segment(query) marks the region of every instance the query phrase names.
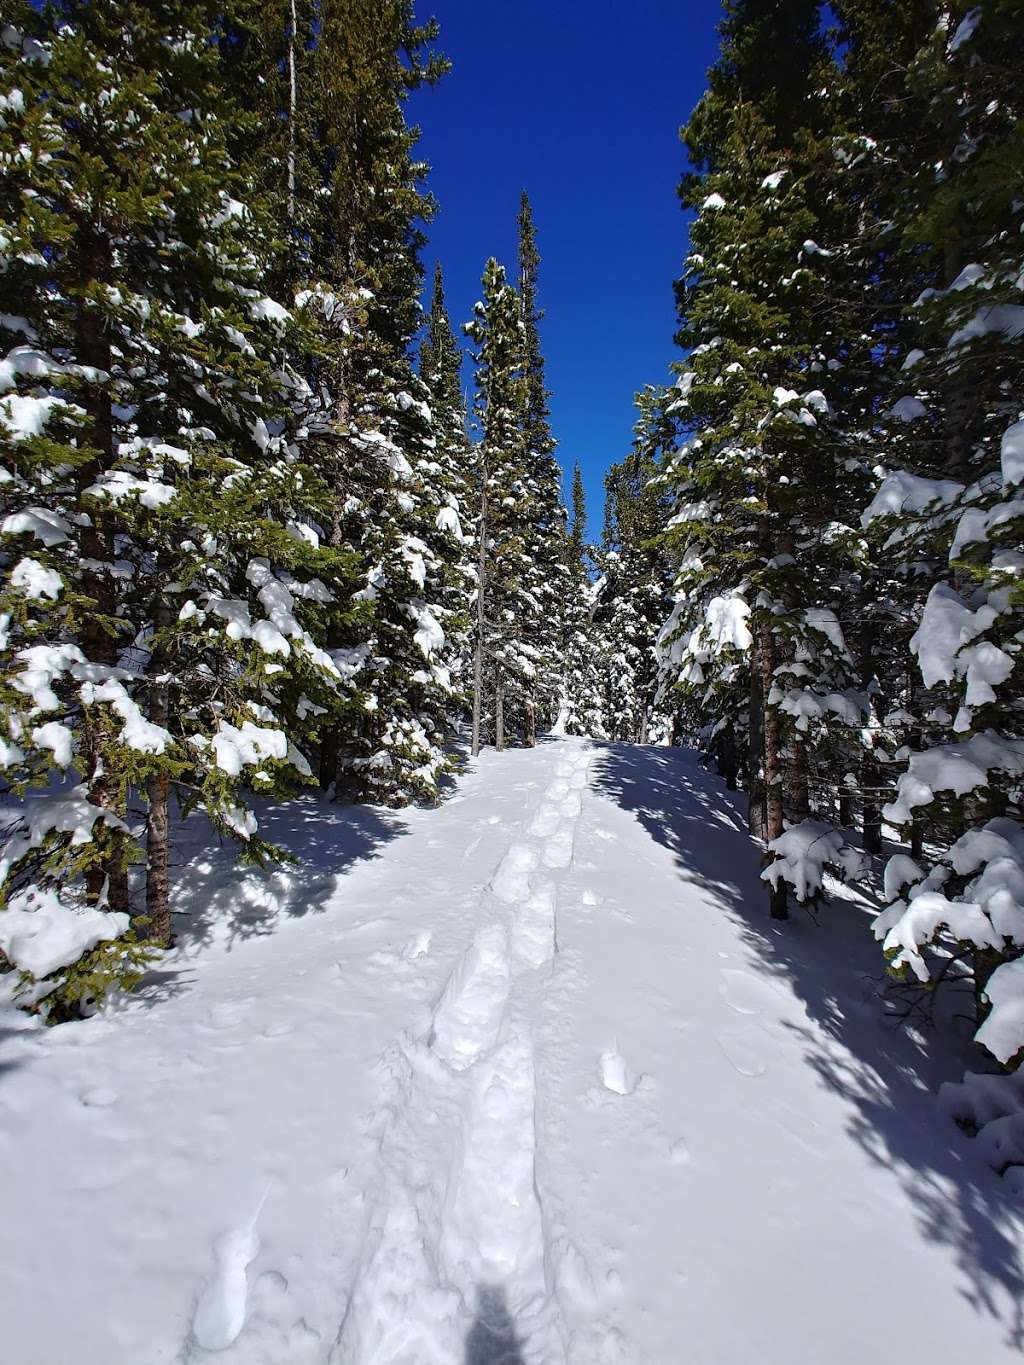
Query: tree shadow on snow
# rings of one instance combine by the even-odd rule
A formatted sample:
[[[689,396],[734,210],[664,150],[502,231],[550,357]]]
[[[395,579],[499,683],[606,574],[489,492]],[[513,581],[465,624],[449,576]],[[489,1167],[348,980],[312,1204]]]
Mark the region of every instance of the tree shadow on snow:
[[[913,1206],[921,1236],[952,1248],[962,1279],[961,1292],[976,1311],[1003,1323],[1009,1344],[1024,1350],[1024,1269],[1012,1194],[972,1150],[971,1142],[939,1108],[933,1094],[942,1080],[959,1080],[966,1068],[985,1069],[979,1053],[971,1049],[969,1027],[955,1012],[964,1005],[951,986],[934,1031],[899,1029],[884,993],[884,962],[872,933],[865,898],[834,899],[822,908],[818,922],[798,906],[783,924],[769,919],[765,884],[760,881],[760,849],[745,830],[741,794],[728,793],[691,750],[603,744],[593,787],[636,816],[655,840],[673,852],[681,879],[701,887],[734,923],[765,974],[787,984],[806,1009],[810,1024],[788,1024],[823,1085],[841,1096],[851,1109],[847,1133],[875,1162],[896,1177]]]
[[[307,795],[285,803],[256,803],[261,836],[293,855],[295,863],[272,864],[263,869],[239,865],[234,845],[219,841],[206,820],[197,813],[179,828],[172,893],[175,941],[185,958],[216,940],[230,948],[236,941],[270,935],[282,921],[322,912],[336,890],[339,878],[359,863],[380,856],[382,848],[408,830],[400,812],[369,806],[335,803],[320,795]],[[170,962],[151,975],[160,979],[165,989],[172,990],[178,964]]]
[[[475,1319],[466,1340],[464,1365],[525,1365],[513,1321],[508,1311],[503,1290],[495,1286],[480,1286],[478,1290],[478,1303]]]

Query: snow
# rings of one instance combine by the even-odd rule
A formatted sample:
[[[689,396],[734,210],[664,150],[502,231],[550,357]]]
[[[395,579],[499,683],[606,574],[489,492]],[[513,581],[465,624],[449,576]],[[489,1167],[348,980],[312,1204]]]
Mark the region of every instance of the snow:
[[[84,705],[108,704],[124,723],[119,737],[121,743],[141,753],[162,754],[172,741],[170,733],[164,728],[148,720],[122,683],[116,679],[109,679],[99,684],[86,681],[79,690]]]
[[[899,470],[886,476],[868,507],[861,515],[861,524],[865,528],[879,517],[905,513],[916,514],[948,505],[955,501],[964,490],[963,485],[951,480],[936,480],[915,475],[907,471]]]
[[[989,785],[989,770],[1016,776],[1024,774],[1024,743],[1007,740],[987,730],[960,743],[939,745],[920,753],[911,753],[907,772],[900,777],[895,800],[882,809],[883,818],[897,827],[910,820],[912,810],[930,804],[937,792],[950,792],[959,797]]]
[[[128,914],[65,905],[56,891],[31,887],[14,895],[0,914],[0,949],[15,967],[30,974],[38,980],[77,961],[83,954],[105,941],[113,940],[129,928]]]
[[[60,768],[67,769],[72,762],[74,747],[74,732],[59,722],[49,722],[32,730],[32,741],[39,747],[49,750],[52,754],[54,763]]]
[[[927,409],[924,403],[913,395],[907,395],[900,398],[891,408],[888,415],[897,421],[908,423],[927,415]]]
[[[10,440],[19,441],[40,436],[49,421],[58,415],[84,415],[83,409],[54,396],[37,397],[29,395],[12,395],[0,399],[0,422],[8,428]]]
[[[719,210],[726,207],[726,201],[721,195],[716,192],[709,195],[702,201],[701,210]]]
[[[259,321],[270,321],[279,331],[291,317],[289,311],[276,301],[269,297],[264,297],[251,302],[248,309],[251,319]]]
[[[753,639],[747,624],[750,613],[750,605],[738,594],[727,597],[717,596],[709,601],[704,609],[703,620],[689,635],[663,646],[669,658],[685,666],[683,676],[699,681],[701,666],[729,647],[744,653],[750,648]],[[676,625],[677,616],[685,604],[680,603],[662,631],[660,642],[667,642]]]
[[[846,879],[855,880],[867,869],[868,863],[863,853],[847,843],[840,830],[822,821],[807,819],[785,831],[782,835],[770,841],[768,847],[776,857],[761,873],[762,878],[775,887],[781,881],[793,887],[797,900],[804,903],[814,899],[822,889],[826,868],[838,870]]]
[[[232,777],[240,776],[243,767],[257,766],[267,758],[286,760],[288,753],[288,743],[284,731],[257,726],[246,719],[238,728],[225,721],[220,722],[212,741],[217,767]]]
[[[1024,482],[1024,421],[1020,421],[1010,426],[1004,433],[1001,440],[1001,462],[1003,482],[1007,487]]]
[[[63,581],[59,573],[48,568],[32,557],[23,557],[14,566],[10,574],[10,586],[31,600],[56,600],[63,589]]]
[[[136,497],[145,508],[155,510],[169,503],[176,495],[176,488],[156,480],[142,478],[123,470],[112,470],[102,475],[98,481],[84,490],[87,495],[99,498],[106,498],[117,504],[129,497]]]
[[[444,631],[433,613],[428,607],[414,603],[407,608],[417,627],[414,633],[414,640],[424,657],[429,660],[445,643]]]
[[[29,507],[20,512],[12,513],[5,517],[1,527],[3,533],[9,535],[30,534],[42,543],[45,548],[52,548],[68,539],[71,529],[66,520],[53,510],[41,507]]]
[[[304,860],[277,870],[235,869],[196,818],[186,826],[175,890],[177,948],[156,965],[139,993],[91,1018],[49,1029],[18,1015],[0,1033],[0,1135],[5,1173],[0,1305],[5,1357],[24,1365],[221,1360],[226,1365],[498,1365],[709,1362],[857,1365],[879,1356],[938,1364],[1015,1362],[1023,1221],[995,1175],[934,1101],[932,1085],[960,1074],[931,1040],[887,1028],[877,994],[877,951],[858,900],[837,899],[817,927],[799,915],[780,931],[767,920],[757,849],[744,831],[741,812],[688,751],[563,741],[480,758],[436,810],[350,809],[317,796],[259,809],[261,827]],[[567,829],[570,858],[546,856]]]
[[[957,52],[963,45],[971,40],[981,22],[983,10],[981,5],[970,10],[960,22],[948,44],[948,51],[952,53]]]
[[[959,651],[994,622],[996,613],[987,605],[973,611],[965,605],[957,592],[947,584],[937,583],[932,587],[923,609],[919,627],[911,639],[910,648],[917,658],[925,686],[931,688],[942,682],[949,682],[962,671]]]
[[[963,326],[957,329],[950,337],[947,346],[951,349],[990,335],[999,335],[1009,341],[1019,338],[1024,332],[1024,306],[1013,304],[991,304],[982,308]]]

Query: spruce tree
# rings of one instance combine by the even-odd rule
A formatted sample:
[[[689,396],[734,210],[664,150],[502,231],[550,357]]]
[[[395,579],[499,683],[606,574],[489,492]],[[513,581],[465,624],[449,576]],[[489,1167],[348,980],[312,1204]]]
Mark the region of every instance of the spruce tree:
[[[523,487],[529,501],[525,550],[524,644],[530,649],[535,667],[533,682],[523,702],[522,727],[527,744],[535,743],[538,719],[551,723],[559,695],[558,616],[568,582],[563,556],[566,518],[561,498],[561,470],[554,456],[556,444],[551,432],[540,324],[543,314],[538,304],[540,258],[531,206],[527,193],[523,190],[518,218],[519,290],[522,311],[523,373],[522,405]]]
[[[786,915],[785,864],[775,856],[786,818],[797,824],[810,818],[809,741],[858,722],[863,710],[853,657],[836,612],[854,568],[858,529],[836,517],[836,508],[856,508],[864,480],[859,464],[843,456],[833,377],[849,360],[849,339],[827,321],[834,236],[842,236],[830,192],[835,178],[827,88],[832,69],[814,3],[774,6],[738,2],[727,6],[721,58],[709,75],[709,89],[683,133],[694,170],[684,178],[680,194],[699,216],[691,228],[692,250],[678,288],[681,345],[690,352],[664,411],[678,423],[681,441],[665,472],[679,499],[665,543],[679,554],[675,608],[661,643],[694,710],[712,708],[726,753],[745,741],[743,768],[753,831],[765,841],[774,916]]]
[[[865,55],[851,73],[851,90],[889,168],[887,192],[900,233],[876,272],[903,303],[905,321],[878,374],[878,406],[886,436],[887,474],[864,517],[898,609],[896,636],[906,670],[890,684],[902,746],[893,745],[890,762],[897,792],[881,815],[907,832],[909,848],[890,859],[885,880],[890,905],[875,925],[895,975],[926,987],[948,975],[950,961],[968,965],[976,987],[978,1038],[1001,1062],[1013,1062],[1024,1043],[1018,1024],[1021,990],[1020,870],[1024,865],[1024,829],[1013,815],[1024,765],[1021,690],[1019,557],[1024,511],[1016,491],[1024,473],[1020,398],[1024,314],[1016,300],[1022,264],[1019,165],[1022,146],[1020,96],[1009,74],[1022,49],[1011,5],[948,12],[933,5],[888,36],[908,52],[886,119],[866,88],[883,23],[873,7],[861,4],[840,12]]]
[[[525,711],[533,695],[536,651],[524,638],[524,622],[531,620],[535,605],[527,578],[527,535],[530,507],[522,466],[521,415],[523,382],[523,323],[519,296],[507,282],[504,268],[491,258],[483,273],[483,296],[465,330],[476,345],[476,417],[481,437],[477,450],[477,554],[474,655],[473,754],[489,736],[500,750],[506,740],[506,709]]]
[[[260,288],[274,260],[274,237],[260,202],[246,202],[228,150],[234,113],[215,80],[217,9],[200,3],[84,5],[69,1],[40,14],[24,10],[21,30],[7,29],[3,55],[6,92],[20,91],[0,135],[32,149],[30,157],[5,158],[1,196],[15,269],[3,272],[4,303],[19,302],[22,343],[7,356],[0,425],[12,477],[5,486],[3,532],[10,548],[2,598],[8,620],[2,678],[10,776],[17,791],[73,770],[82,781],[29,801],[3,861],[6,895],[47,894],[54,914],[80,900],[116,915],[90,951],[43,989],[55,1010],[69,1009],[135,964],[122,929],[131,910],[128,864],[148,857],[146,914],[136,922],[141,937],[168,940],[169,798],[174,790],[185,813],[198,806],[253,859],[270,855],[244,802],[244,788],[272,792],[308,778],[310,767],[297,741],[311,732],[305,711],[346,690],[341,671],[316,641],[323,606],[350,571],[347,556],[319,554],[300,527],[321,512],[326,491],[302,458],[301,433],[291,413],[307,388],[290,363],[297,328],[288,311]],[[145,854],[127,818],[130,791],[144,797],[149,812]]]

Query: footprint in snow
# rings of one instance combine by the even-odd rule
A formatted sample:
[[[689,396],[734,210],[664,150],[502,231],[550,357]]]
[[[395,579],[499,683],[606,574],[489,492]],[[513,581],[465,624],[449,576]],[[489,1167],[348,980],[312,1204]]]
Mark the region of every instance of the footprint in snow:
[[[534,848],[524,845],[513,845],[504,856],[491,881],[491,890],[498,899],[507,905],[523,901],[529,893],[531,875],[537,867],[538,855]]]
[[[226,1233],[216,1240],[212,1249],[212,1267],[199,1295],[193,1317],[192,1334],[196,1344],[208,1351],[222,1351],[234,1342],[244,1326],[248,1296],[247,1268],[259,1253],[260,1242],[254,1228],[267,1198],[264,1193],[251,1220],[247,1223]]]
[[[270,1038],[283,1037],[289,1035],[294,1031],[294,1027],[291,1023],[280,1021],[269,1025],[263,1032],[263,1037]]]
[[[760,1043],[762,1036],[756,1028],[749,1026],[744,1028],[722,1032],[717,1035],[717,1042],[730,1063],[739,1074],[753,1078],[763,1075],[767,1070],[767,1066]]]
[[[637,1088],[639,1078],[631,1070],[615,1046],[614,1046],[601,1055],[600,1064],[602,1084],[608,1090],[622,1096],[632,1095]]]
[[[547,840],[544,850],[543,857],[544,865],[552,869],[564,869],[570,866],[572,861],[574,834],[574,827],[570,824],[564,824]]]
[[[552,835],[557,828],[560,820],[560,816],[558,808],[550,804],[544,804],[536,812],[530,824],[529,831],[531,835],[542,838]]]
[[[244,1000],[218,1002],[209,1008],[203,1027],[217,1031],[230,1029],[238,1026],[245,1020],[253,1003],[252,997]]]
[[[506,929],[499,925],[489,925],[481,929],[452,972],[434,1012],[430,1043],[434,1051],[454,1070],[464,1071],[496,1043],[507,1001],[511,976]]]
[[[402,960],[409,961],[423,957],[429,952],[432,934],[430,930],[424,930],[419,933],[404,946],[401,952]]]
[[[719,971],[721,980],[720,991],[729,1006],[738,1013],[746,1015],[757,1015],[763,1012],[776,1013],[786,1002],[786,997],[777,987],[743,970],[724,968]]]
[[[119,1098],[118,1092],[112,1089],[101,1087],[84,1091],[79,1098],[84,1106],[92,1108],[106,1108],[116,1103]]]

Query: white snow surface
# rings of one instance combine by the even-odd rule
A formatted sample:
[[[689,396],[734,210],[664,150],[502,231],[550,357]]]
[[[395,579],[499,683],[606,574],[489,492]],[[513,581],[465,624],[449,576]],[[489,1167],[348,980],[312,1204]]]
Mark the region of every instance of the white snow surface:
[[[102,942],[114,939],[129,928],[129,917],[121,912],[106,913],[100,910],[66,905],[55,891],[30,887],[14,895],[0,915],[0,949],[15,966],[39,979],[75,962],[86,952]]]
[[[4,1357],[21,1365],[198,1365],[677,1365],[862,1365],[865,1360],[928,1360],[931,1365],[1016,1361],[1022,1224],[1006,1188],[937,1104],[932,1091],[963,1068],[888,1026],[872,984],[880,973],[866,908],[846,888],[815,925],[801,914],[780,928],[768,921],[758,856],[734,804],[688,751],[548,740],[534,750],[482,755],[437,809],[399,813],[331,805],[316,796],[260,809],[260,828],[304,857],[304,865],[264,874],[233,868],[197,820],[186,826],[176,897],[179,943],[135,996],[89,1019],[46,1030],[13,1013],[0,1031],[0,1143],[5,1175],[0,1282]]]

